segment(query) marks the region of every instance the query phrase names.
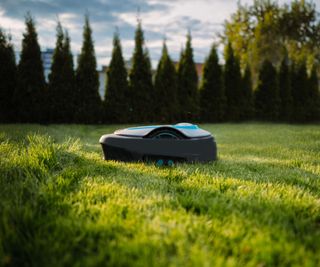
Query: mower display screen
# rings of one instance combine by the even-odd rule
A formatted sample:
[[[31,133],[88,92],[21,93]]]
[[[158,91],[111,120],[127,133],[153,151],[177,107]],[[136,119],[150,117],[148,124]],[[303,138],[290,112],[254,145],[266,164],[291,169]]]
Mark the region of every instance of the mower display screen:
[[[151,138],[156,139],[181,139],[178,136],[173,133],[165,132],[161,133],[159,133],[153,137]]]

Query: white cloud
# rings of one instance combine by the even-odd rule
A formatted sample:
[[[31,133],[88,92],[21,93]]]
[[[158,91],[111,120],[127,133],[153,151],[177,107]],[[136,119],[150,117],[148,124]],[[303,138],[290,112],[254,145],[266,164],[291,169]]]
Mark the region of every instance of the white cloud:
[[[21,46],[20,42],[21,34],[23,31],[25,27],[24,22],[18,19],[8,17],[5,15],[5,11],[0,6],[0,27],[1,27],[7,31],[12,37],[13,45],[14,43],[15,48],[19,50]]]
[[[68,13],[62,13],[57,16],[59,19],[62,25],[65,25],[63,26],[69,30],[67,31],[77,31],[81,29],[79,23],[77,23],[78,19],[79,19],[79,15],[78,14]]]
[[[71,46],[75,56],[80,52],[82,41],[83,16],[86,9],[91,13],[90,19],[95,43],[95,49],[99,66],[109,63],[112,49],[112,36],[116,26],[119,27],[124,56],[127,59],[131,57],[134,46],[134,32],[137,22],[137,7],[140,6],[142,23],[145,34],[146,44],[149,49],[153,65],[160,57],[163,38],[166,38],[169,51],[173,59],[178,60],[181,49],[185,44],[187,31],[191,30],[195,57],[196,61],[203,61],[208,53],[213,42],[217,40],[217,32],[222,30],[223,23],[237,7],[237,0],[122,0],[115,1],[111,0],[93,0],[89,1],[81,0],[74,1],[70,0],[42,0],[24,1],[16,0],[0,1],[0,26],[11,33],[15,47],[19,51],[21,44],[22,34],[25,30],[23,14],[29,10],[35,15],[40,45],[43,49],[55,46],[55,30],[58,16],[64,28],[68,29],[71,40]],[[241,0],[242,4],[252,4],[254,0]],[[290,0],[278,0],[279,4],[290,3]],[[318,10],[320,6],[320,0],[315,0]]]

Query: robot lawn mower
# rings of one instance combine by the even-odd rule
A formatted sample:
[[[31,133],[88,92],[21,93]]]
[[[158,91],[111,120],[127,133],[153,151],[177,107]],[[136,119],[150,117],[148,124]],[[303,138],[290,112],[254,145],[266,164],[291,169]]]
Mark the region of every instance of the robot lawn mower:
[[[172,165],[176,162],[205,162],[212,161],[217,159],[217,149],[215,139],[209,132],[202,129],[195,125],[187,123],[180,123],[175,125],[144,126],[138,127],[134,127],[115,131],[114,134],[103,135],[99,141],[102,147],[105,160],[117,160],[126,162],[141,161],[147,161],[155,162],[159,165]]]

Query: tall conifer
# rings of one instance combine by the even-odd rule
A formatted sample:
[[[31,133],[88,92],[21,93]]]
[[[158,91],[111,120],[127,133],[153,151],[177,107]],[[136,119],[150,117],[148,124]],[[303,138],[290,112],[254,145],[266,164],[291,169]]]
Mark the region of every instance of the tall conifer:
[[[290,69],[288,63],[288,58],[286,57],[285,56],[281,63],[279,73],[279,86],[280,108],[280,114],[279,116],[281,120],[287,121],[291,120],[293,108],[293,102],[290,77]]]
[[[82,45],[81,52],[78,58],[78,63],[76,71],[76,88],[77,94],[76,117],[76,121],[84,123],[94,123],[99,122],[101,118],[102,104],[101,99],[99,93],[99,79],[97,70],[97,66],[93,42],[92,37],[92,31],[90,26],[88,14],[85,17],[85,23],[83,29],[83,41]]]
[[[26,31],[23,35],[22,46],[22,50],[20,60],[18,67],[18,77],[16,90],[14,94],[14,102],[17,109],[17,120],[21,122],[40,122],[45,120],[46,109],[45,100],[45,89],[46,85],[44,75],[41,53],[34,21],[31,15],[27,14],[25,19]]]
[[[308,105],[310,104],[309,97],[309,84],[307,70],[305,60],[300,62],[293,62],[292,69],[291,81],[293,101],[294,106],[293,111],[293,120],[299,122],[305,122],[308,118]]]
[[[223,121],[224,117],[225,101],[225,97],[223,85],[222,69],[219,63],[216,47],[212,45],[211,51],[209,56],[206,60],[204,65],[202,82],[200,89],[201,96],[200,100],[201,118],[203,121],[210,122],[216,122]]]
[[[70,41],[67,32],[64,34],[60,22],[58,22],[57,29],[57,36],[56,45],[53,56],[53,60],[51,68],[51,72],[49,76],[48,96],[49,96],[48,102],[50,107],[49,110],[49,117],[51,122],[62,123],[72,122],[74,114],[74,93],[75,85],[73,65],[73,58],[70,49]]]
[[[6,35],[0,27],[0,63],[1,61],[0,68],[0,122],[11,122],[14,118],[13,119],[14,110],[14,106],[12,100],[14,92],[16,85],[16,69],[15,56],[13,46],[10,41],[10,37]]]
[[[240,63],[238,58],[234,54],[233,47],[232,49],[231,43],[228,43],[225,53],[225,59],[224,78],[225,92],[227,105],[226,110],[225,116],[227,120],[237,121],[241,119],[241,113],[243,98],[243,91],[241,87],[241,76]]]
[[[153,101],[153,88],[152,79],[151,64],[147,49],[144,48],[144,36],[140,20],[135,33],[135,47],[132,60],[132,68],[129,75],[130,79],[130,83],[131,105],[131,120],[134,122],[146,122],[152,120],[154,116]]]
[[[163,45],[161,58],[158,64],[157,70],[155,78],[155,97],[156,101],[155,105],[156,115],[156,121],[165,123],[172,122],[176,119],[178,111],[177,98],[177,76],[176,72],[175,67],[169,55],[167,47],[164,41]]]
[[[182,52],[178,67],[178,97],[181,115],[181,120],[197,119],[199,114],[199,102],[198,81],[198,77],[195,64],[193,57],[192,39],[190,33],[188,33],[187,38],[185,50]]]
[[[279,107],[280,101],[278,93],[278,84],[277,73],[275,68],[271,62],[266,59],[263,63],[259,73],[258,87],[255,93],[255,104],[256,114],[258,119],[271,120],[277,120],[279,113]]]
[[[105,117],[109,122],[116,123],[122,123],[129,122],[129,118],[130,98],[128,94],[128,88],[127,71],[125,67],[125,63],[123,58],[121,45],[118,32],[114,33],[112,56],[109,67],[107,71],[107,80],[105,96]]]
[[[76,88],[75,73],[74,68],[73,55],[71,51],[70,43],[70,39],[69,35],[67,31],[65,31],[65,36],[63,46],[63,52],[65,60],[63,67],[65,83],[65,102],[69,102],[65,109],[66,111],[66,115],[67,117],[65,121],[68,122],[73,122],[75,121],[76,111],[76,100],[77,102]],[[101,105],[100,98],[99,99],[99,105]]]
[[[253,119],[254,108],[253,105],[253,98],[252,81],[251,70],[249,64],[247,64],[244,73],[242,77],[242,81],[241,86],[242,84],[241,90],[243,95],[242,96],[242,101],[240,106],[241,118],[243,120]]]
[[[308,86],[309,92],[309,104],[307,105],[308,111],[309,109],[308,116],[308,120],[313,121],[319,121],[320,119],[320,104],[319,85],[319,81],[317,73],[317,69],[314,65],[311,70],[311,73],[309,79],[309,88]]]

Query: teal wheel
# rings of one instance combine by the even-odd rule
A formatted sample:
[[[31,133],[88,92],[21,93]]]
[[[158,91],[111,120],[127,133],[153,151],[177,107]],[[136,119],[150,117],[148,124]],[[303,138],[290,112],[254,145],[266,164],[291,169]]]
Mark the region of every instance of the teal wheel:
[[[175,165],[174,164],[173,160],[168,160],[167,165],[171,167],[171,166]]]
[[[162,159],[158,159],[160,160],[157,160],[156,165],[160,167],[161,166],[163,166],[164,162]]]

